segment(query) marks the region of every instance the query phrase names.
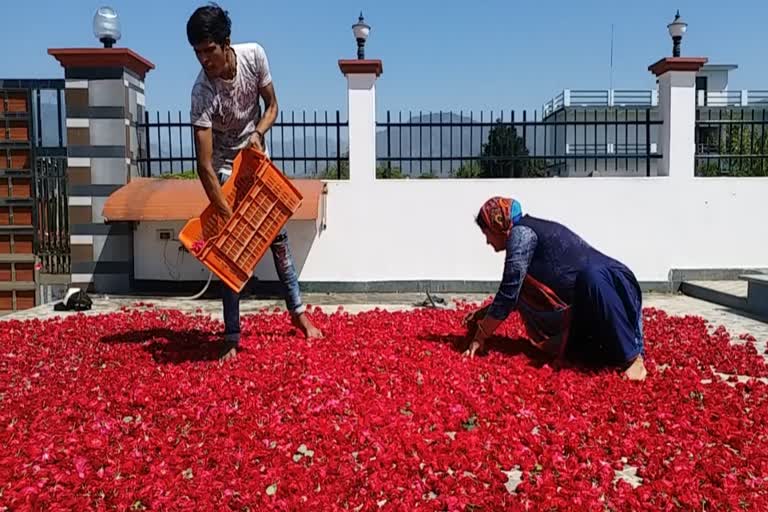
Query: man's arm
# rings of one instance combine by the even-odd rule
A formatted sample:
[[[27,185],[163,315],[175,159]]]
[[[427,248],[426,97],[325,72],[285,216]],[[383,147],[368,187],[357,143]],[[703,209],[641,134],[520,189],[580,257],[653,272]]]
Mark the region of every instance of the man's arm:
[[[278,114],[278,103],[273,83],[271,83],[259,91],[264,100],[265,106],[265,111],[258,124],[256,129],[264,135],[273,126]]]
[[[265,110],[255,129],[256,131],[250,140],[251,144],[257,149],[264,151],[266,133],[271,129],[278,115],[278,103],[268,58],[263,47],[254,43],[252,56],[253,60],[252,64],[254,68],[258,83],[260,97],[264,100]]]
[[[213,142],[212,141],[212,128],[194,126],[195,139],[197,155],[197,171],[204,189],[209,200],[227,220],[232,214],[231,209],[227,203],[212,163]]]

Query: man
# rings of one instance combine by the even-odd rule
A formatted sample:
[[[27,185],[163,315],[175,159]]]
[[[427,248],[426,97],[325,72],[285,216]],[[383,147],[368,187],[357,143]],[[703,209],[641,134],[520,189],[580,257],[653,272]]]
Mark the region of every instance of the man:
[[[194,127],[199,176],[208,198],[226,220],[233,214],[222,193],[221,185],[231,174],[233,161],[239,151],[248,146],[265,152],[265,135],[277,118],[278,106],[267,58],[263,48],[256,43],[230,44],[231,22],[227,12],[214,4],[197,9],[187,22],[187,37],[202,67],[193,87],[191,97],[191,121]],[[286,303],[292,317],[292,323],[308,337],[321,337],[322,333],[309,320],[301,301],[298,279],[285,230],[282,230],[271,246],[276,269],[281,282],[287,289]],[[223,313],[225,326],[223,360],[235,356],[240,337],[239,295],[224,285],[223,298]],[[258,98],[263,98],[265,106],[263,115]]]

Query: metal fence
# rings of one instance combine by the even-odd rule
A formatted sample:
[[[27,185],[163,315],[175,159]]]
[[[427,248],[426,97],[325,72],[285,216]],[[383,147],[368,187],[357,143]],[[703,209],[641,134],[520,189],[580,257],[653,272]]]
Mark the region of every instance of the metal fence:
[[[656,174],[656,164],[661,155],[658,149],[659,128],[661,124],[656,111],[650,108],[624,109],[562,110],[539,120],[536,110],[531,117],[525,110],[518,114],[514,111],[457,113],[449,112],[407,114],[386,112],[385,120],[377,123],[377,174],[379,178],[483,178],[611,175],[616,176],[648,176]]]
[[[543,119],[524,111],[518,114],[514,111],[480,112],[399,113],[395,116],[387,110],[385,120],[377,122],[376,144],[377,176],[382,179],[412,178],[481,178],[609,175],[616,176],[648,176],[656,174],[656,162],[661,156],[658,150],[658,129],[661,123],[655,110],[650,108],[561,110]],[[281,113],[267,136],[266,145],[272,159],[289,176],[296,178],[349,179],[348,122],[337,112],[310,113]],[[142,134],[138,160],[144,176],[186,173],[193,175],[197,168],[193,129],[180,113],[162,115],[146,113],[145,121],[139,127]]]
[[[698,108],[696,115],[696,126],[695,133],[696,151],[696,176],[736,176],[740,177],[759,176],[768,176],[768,109],[716,109]]]
[[[69,274],[71,256],[68,202],[68,186],[66,168],[66,157],[58,156],[36,157],[35,167],[34,194],[36,199],[34,213],[35,235],[35,252],[38,256],[42,267],[42,271],[49,274]]]
[[[341,118],[340,110],[329,112],[281,112],[266,137],[266,146],[271,158],[285,174],[293,178],[314,178],[343,179],[348,176],[348,121]],[[181,111],[172,116],[170,111],[161,116],[160,112],[145,113],[145,120],[137,127],[140,133],[139,156],[137,160],[144,177],[183,173],[190,174],[196,172],[197,166],[193,127],[188,120],[183,119]]]
[[[13,134],[12,127],[17,131],[8,154],[0,155],[0,171],[12,180],[30,183],[30,198],[13,199],[13,205],[31,208],[32,226],[14,226],[14,232],[19,233],[31,232],[34,252],[42,265],[40,274],[70,274],[70,240],[66,166],[67,160],[66,113],[64,93],[65,79],[0,79],[0,99],[6,106],[1,117],[7,134]],[[11,96],[18,102],[13,108],[8,109]],[[11,169],[3,169],[3,161],[10,164]]]

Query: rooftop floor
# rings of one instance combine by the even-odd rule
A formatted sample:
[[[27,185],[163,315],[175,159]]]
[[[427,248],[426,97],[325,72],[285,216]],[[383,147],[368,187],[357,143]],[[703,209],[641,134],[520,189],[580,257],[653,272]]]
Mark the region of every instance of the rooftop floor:
[[[768,323],[750,317],[739,311],[683,295],[649,293],[644,295],[644,306],[662,309],[671,315],[680,316],[689,315],[703,317],[711,323],[713,328],[723,325],[734,338],[746,333],[756,337],[759,353],[765,353],[768,340]],[[306,304],[319,307],[325,311],[332,311],[341,307],[352,314],[377,308],[389,310],[406,310],[415,308],[427,299],[425,294],[361,294],[304,294],[303,299]],[[88,315],[106,314],[118,311],[123,307],[130,308],[143,307],[139,304],[151,304],[158,309],[174,309],[190,313],[206,314],[220,321],[222,317],[222,306],[220,300],[189,300],[182,298],[167,298],[104,296],[92,296],[94,302],[92,310],[84,313]],[[21,320],[53,318],[74,313],[53,311],[53,305],[49,304],[3,316],[0,320]],[[257,313],[264,309],[285,308],[283,300],[258,300],[244,299],[241,303],[241,315]],[[432,295],[444,299],[449,305],[457,300],[476,302],[484,300],[488,295],[439,295]]]

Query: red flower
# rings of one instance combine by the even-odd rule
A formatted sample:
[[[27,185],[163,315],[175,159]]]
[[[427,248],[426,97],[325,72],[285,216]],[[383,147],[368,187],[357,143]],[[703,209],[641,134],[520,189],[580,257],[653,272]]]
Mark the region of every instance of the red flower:
[[[198,254],[202,252],[205,247],[206,243],[206,241],[201,239],[194,242],[191,249],[193,253]]]
[[[313,307],[308,312],[327,336],[319,341],[298,337],[286,313],[261,312],[243,319],[243,349],[234,361],[216,364],[221,323],[199,314],[186,315],[141,304],[142,308],[95,316],[73,315],[58,320],[3,321],[0,338],[0,506],[13,510],[131,509],[416,510],[575,510],[768,509],[768,436],[761,434],[768,419],[768,385],[758,380],[728,383],[728,375],[767,376],[768,370],[750,335],[734,341],[724,329],[710,331],[704,319],[671,316],[654,309],[644,311],[649,379],[642,384],[627,382],[613,372],[554,371],[541,360],[528,358],[522,322],[514,315],[489,343],[490,355],[468,362],[453,350],[454,341],[465,332],[460,322],[470,305],[462,304],[457,310],[373,311],[353,316],[341,310],[328,315]]]

